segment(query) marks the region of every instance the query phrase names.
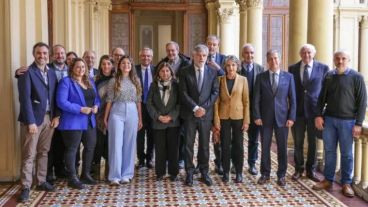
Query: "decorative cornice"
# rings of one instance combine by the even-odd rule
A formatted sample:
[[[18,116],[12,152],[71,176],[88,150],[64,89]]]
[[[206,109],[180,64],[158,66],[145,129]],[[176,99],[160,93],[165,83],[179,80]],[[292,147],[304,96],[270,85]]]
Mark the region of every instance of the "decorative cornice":
[[[247,0],[236,0],[236,2],[239,6],[240,13],[241,12],[246,11],[247,7],[248,7],[247,2]]]
[[[218,11],[218,15],[220,22],[220,23],[224,23],[229,21],[231,16],[234,14],[234,8],[219,8]]]
[[[262,8],[263,4],[263,0],[247,0],[247,6],[250,8]]]

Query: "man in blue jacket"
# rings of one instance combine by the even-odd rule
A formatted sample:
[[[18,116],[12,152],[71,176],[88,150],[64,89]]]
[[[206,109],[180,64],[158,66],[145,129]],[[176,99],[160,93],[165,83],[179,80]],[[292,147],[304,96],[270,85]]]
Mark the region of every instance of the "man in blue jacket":
[[[54,71],[49,69],[47,65],[49,54],[49,48],[47,44],[41,42],[34,44],[33,51],[34,61],[23,75],[18,78],[18,86],[20,109],[18,120],[21,124],[22,144],[22,161],[21,180],[22,190],[19,199],[20,203],[28,200],[33,176],[34,162],[36,165],[36,181],[38,190],[50,191],[54,191],[54,187],[46,181],[48,153],[54,129],[59,125],[59,119],[55,103],[55,95],[57,83],[56,75]]]

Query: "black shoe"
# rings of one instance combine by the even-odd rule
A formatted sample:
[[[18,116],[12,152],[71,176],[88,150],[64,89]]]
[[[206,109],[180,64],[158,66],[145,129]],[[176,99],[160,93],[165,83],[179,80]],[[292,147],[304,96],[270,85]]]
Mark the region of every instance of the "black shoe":
[[[55,187],[49,183],[47,182],[43,182],[43,183],[37,186],[36,189],[36,190],[49,192],[53,192],[55,191]]]
[[[46,176],[46,181],[51,184],[53,185],[56,179],[53,177],[55,176],[49,175]]]
[[[224,172],[222,166],[220,165],[216,165],[215,170],[216,173],[220,175],[223,175]]]
[[[193,174],[198,174],[200,172],[199,165],[197,165],[193,172]]]
[[[23,189],[22,189],[19,197],[18,198],[18,202],[23,202],[21,203],[28,201],[30,192],[30,189],[29,188],[25,188]]]
[[[236,173],[235,183],[242,183],[243,181],[242,173]]]
[[[315,172],[311,171],[313,172],[307,172],[306,176],[308,176],[306,177],[313,181],[316,182],[320,182],[321,180],[316,176]]]
[[[186,186],[192,187],[193,185],[193,173],[187,173],[186,180],[185,181],[185,185],[188,185]]]
[[[213,182],[212,184],[212,180],[208,174],[202,174],[202,178],[201,178],[203,183],[204,183],[208,186],[212,186]]]
[[[229,173],[223,173],[222,181],[225,183],[228,183],[229,181]]]
[[[144,162],[139,162],[137,166],[135,167],[138,169],[142,168],[146,165],[145,164]]]
[[[278,178],[277,183],[278,185],[283,187],[284,185],[285,187],[286,183],[285,177],[280,177],[282,178]]]
[[[170,175],[170,181],[174,182],[178,181],[178,177],[175,175]]]
[[[295,181],[302,177],[303,173],[304,172],[296,171],[295,172],[292,176],[292,180],[296,180]]]
[[[72,179],[68,181],[68,186],[74,189],[84,189],[85,187],[83,183],[77,178],[72,178]]]
[[[269,182],[270,178],[269,176],[261,175],[262,176],[258,179],[257,184],[262,185],[268,182]]]
[[[152,169],[154,167],[151,161],[147,161],[146,164],[146,165],[148,169]]]
[[[82,183],[89,185],[96,185],[97,183],[97,181],[92,178],[90,174],[86,174],[82,176],[81,179]]]
[[[249,166],[248,172],[252,175],[257,175],[258,173],[258,172],[255,166],[253,165],[254,166]]]

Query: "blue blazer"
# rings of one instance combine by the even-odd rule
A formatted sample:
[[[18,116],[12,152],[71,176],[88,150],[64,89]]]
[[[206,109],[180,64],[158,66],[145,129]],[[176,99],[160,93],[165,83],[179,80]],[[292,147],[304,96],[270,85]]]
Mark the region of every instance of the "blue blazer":
[[[180,115],[182,119],[197,119],[194,115],[193,110],[195,106],[199,106],[204,108],[206,111],[205,117],[200,118],[206,120],[213,120],[213,112],[214,104],[219,94],[219,83],[216,72],[215,70],[208,68],[205,64],[204,71],[203,83],[202,87],[201,92],[198,92],[197,88],[197,80],[195,72],[195,69],[193,64],[181,69],[182,71],[179,83],[180,103],[181,101]]]
[[[88,119],[89,115],[84,114],[80,112],[81,108],[87,106],[85,101],[83,92],[77,82],[68,77],[64,77],[60,82],[57,89],[57,96],[56,100],[57,104],[61,111],[61,115],[59,124],[58,129],[61,130],[86,130],[88,127]],[[94,103],[94,105],[99,106],[100,102],[98,94],[94,83],[91,78],[91,82],[93,86],[96,96]],[[91,120],[92,127],[96,126],[95,114],[92,113]]]
[[[219,70],[217,70],[217,75],[219,76],[223,76],[225,73],[225,67],[224,67],[226,56],[217,52],[216,53],[215,58],[215,62],[222,68]],[[210,67],[209,67],[209,68],[213,69]]]
[[[285,126],[287,120],[291,120],[295,121],[296,117],[296,100],[294,79],[292,74],[284,71],[280,71],[278,87],[276,92],[277,93],[273,94],[271,85],[270,80],[270,76],[269,71],[265,71],[257,76],[256,84],[254,90],[253,100],[254,106],[253,114],[254,120],[261,119],[264,125],[269,126],[273,126],[275,123],[277,127],[281,127]],[[273,122],[276,120],[276,123]]]
[[[314,60],[312,69],[310,77],[308,82],[304,88],[300,74],[301,61],[293,65],[289,66],[289,72],[294,76],[296,92],[297,108],[297,117],[314,118],[318,113],[317,105],[318,97],[319,96],[324,78],[329,70],[329,67],[326,65]]]
[[[50,108],[50,118],[53,118],[58,115],[58,111],[55,102],[55,97],[57,84],[57,80],[56,75],[54,71],[49,69],[47,73],[48,81],[48,85],[46,85],[43,77],[40,70],[34,62],[29,67],[29,69],[23,74],[25,75],[18,76],[18,87],[20,107],[20,112],[17,120],[27,125],[32,124],[41,125],[44,119],[45,113],[46,115],[47,100],[49,100]]]

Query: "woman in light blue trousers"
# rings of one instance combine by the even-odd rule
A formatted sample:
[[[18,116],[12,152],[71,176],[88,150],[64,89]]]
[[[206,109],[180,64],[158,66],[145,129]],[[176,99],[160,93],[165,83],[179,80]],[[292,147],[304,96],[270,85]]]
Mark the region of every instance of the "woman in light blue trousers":
[[[104,119],[105,124],[108,130],[108,143],[109,153],[108,151],[109,172],[108,179],[111,183],[111,185],[118,185],[121,183],[129,183],[134,175],[134,166],[136,150],[136,138],[138,129],[142,128],[141,109],[141,96],[142,90],[132,60],[127,56],[123,56],[119,61],[118,68],[115,77],[109,81],[107,90],[106,107]]]

